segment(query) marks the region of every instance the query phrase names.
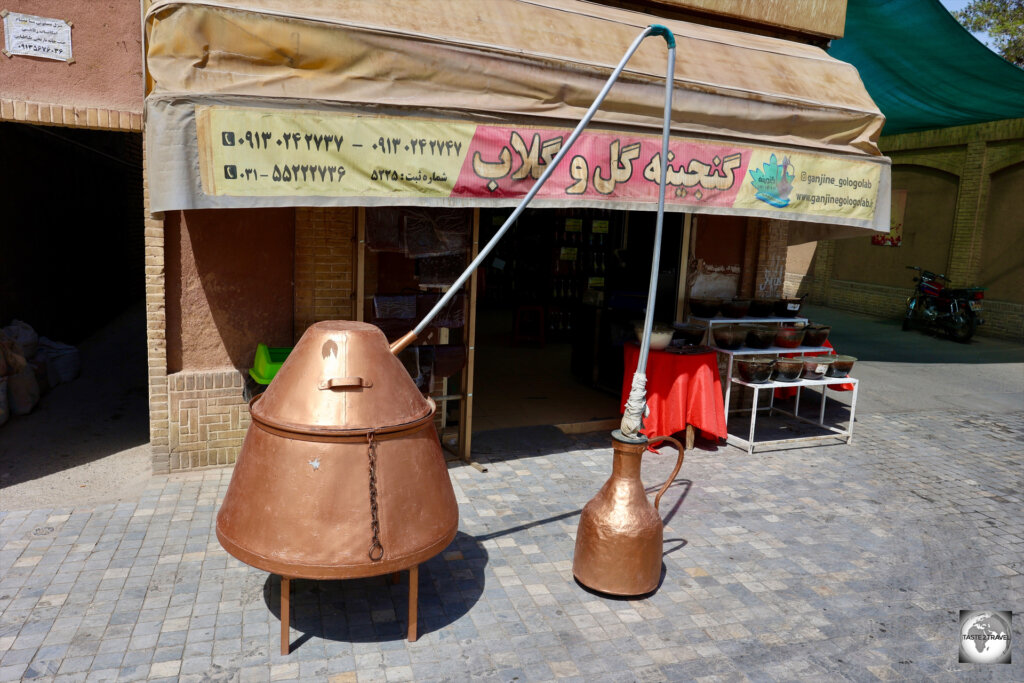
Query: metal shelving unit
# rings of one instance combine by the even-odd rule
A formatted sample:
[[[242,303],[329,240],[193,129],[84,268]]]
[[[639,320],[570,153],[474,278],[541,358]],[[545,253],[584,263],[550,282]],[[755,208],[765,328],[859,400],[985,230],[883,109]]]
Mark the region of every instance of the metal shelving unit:
[[[817,380],[803,379],[792,381],[774,381],[758,384],[746,382],[737,378],[732,378],[730,382],[751,388],[754,393],[752,406],[749,410],[751,414],[749,433],[746,439],[731,434],[727,434],[727,443],[746,449],[748,454],[752,454],[756,444],[764,445],[815,441],[839,438],[848,444],[852,442],[858,387],[859,383],[857,379],[849,377],[825,377]],[[830,434],[781,439],[755,441],[755,431],[757,412],[765,410],[769,411],[769,415],[777,411],[806,423],[813,424],[828,430]],[[848,427],[844,429],[824,424],[824,414],[827,397],[826,387],[838,384],[852,384],[853,388]],[[799,415],[801,393],[802,387],[820,387],[821,400],[817,422]],[[775,388],[797,388],[797,394],[793,412],[774,407],[774,392]],[[758,408],[759,392],[766,389],[770,390],[768,406]],[[731,410],[726,402],[726,418]],[[746,412],[745,408],[734,412]]]

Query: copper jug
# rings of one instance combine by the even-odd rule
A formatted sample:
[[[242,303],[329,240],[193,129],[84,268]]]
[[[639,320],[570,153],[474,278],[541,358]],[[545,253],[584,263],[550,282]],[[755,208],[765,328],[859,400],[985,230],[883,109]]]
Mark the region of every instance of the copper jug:
[[[578,527],[572,571],[580,583],[597,591],[613,595],[632,596],[647,594],[655,590],[660,580],[663,548],[663,523],[657,508],[662,496],[674,480],[683,462],[684,450],[681,444],[671,437],[661,436],[640,440],[622,440],[617,429],[613,434],[613,472],[601,489],[584,507]],[[653,505],[649,502],[640,474],[643,453],[650,445],[669,440],[678,450],[678,458],[672,473],[657,494]]]
[[[346,320],[316,323],[306,331],[266,391],[251,402],[252,419],[217,519],[216,533],[224,549],[244,563],[282,576],[282,652],[286,652],[288,578],[339,579],[374,576],[410,569],[410,639],[415,640],[415,583],[418,565],[442,551],[453,540],[458,526],[458,508],[433,420],[435,404],[420,393],[403,365],[390,350],[384,334],[374,325]]]

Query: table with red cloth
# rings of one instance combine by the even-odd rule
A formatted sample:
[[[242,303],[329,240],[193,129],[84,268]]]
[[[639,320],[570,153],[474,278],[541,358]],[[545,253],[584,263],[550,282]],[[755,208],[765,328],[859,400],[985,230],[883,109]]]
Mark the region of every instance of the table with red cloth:
[[[725,439],[727,435],[722,388],[717,361],[717,353],[709,349],[706,353],[678,353],[650,350],[646,370],[647,405],[650,411],[641,433],[648,437],[671,435],[685,430],[688,424],[711,437]],[[624,371],[620,412],[628,399],[639,357],[639,344],[627,342],[624,346]]]

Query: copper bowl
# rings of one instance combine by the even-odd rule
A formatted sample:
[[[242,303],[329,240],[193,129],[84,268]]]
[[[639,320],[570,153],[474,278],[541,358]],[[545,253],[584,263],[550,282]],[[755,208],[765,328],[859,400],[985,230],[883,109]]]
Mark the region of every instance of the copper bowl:
[[[752,317],[758,317],[762,318],[772,316],[774,312],[775,299],[755,299],[750,302],[750,307],[747,314]]]
[[[770,326],[756,325],[748,328],[746,340],[746,345],[752,348],[765,349],[773,345],[777,332],[777,328]]]
[[[714,299],[709,299],[691,298],[689,301],[690,310],[694,316],[702,318],[713,318],[718,313],[720,306],[720,300]]]
[[[681,339],[685,345],[696,345],[701,344],[707,329],[705,326],[701,325],[686,323],[674,323],[675,332],[674,339]]]
[[[732,350],[739,349],[743,344],[746,339],[747,333],[747,328],[737,325],[729,325],[727,326],[717,326],[713,328],[713,335],[716,346],[723,349]]]
[[[803,370],[804,364],[802,360],[798,358],[792,358],[778,357],[773,370],[773,379],[781,381],[794,381],[799,378]]]
[[[826,374],[830,377],[847,377],[852,369],[854,364],[857,359],[854,357],[846,355],[835,355],[831,364],[827,369]]]
[[[730,300],[729,299],[723,300],[720,305],[720,309],[724,317],[729,318],[742,318],[746,316],[751,304],[751,300],[734,298]]]
[[[816,356],[812,355],[810,356],[800,356],[799,358],[803,363],[803,368],[801,376],[805,379],[810,379],[814,380],[823,378],[833,361],[834,356],[824,356],[826,355]]]
[[[812,325],[805,327],[805,335],[802,344],[803,346],[816,347],[823,346],[829,335],[832,326],[820,325]]]
[[[776,331],[775,340],[775,345],[784,348],[795,348],[799,346],[804,338],[805,328],[791,327],[781,327]]]
[[[797,298],[795,299],[780,299],[774,302],[773,307],[776,316],[790,318],[798,316],[803,304],[803,298]]]
[[[749,383],[764,383],[770,381],[776,360],[772,358],[758,357],[753,357],[742,357],[736,359],[736,367],[739,375],[742,380]]]

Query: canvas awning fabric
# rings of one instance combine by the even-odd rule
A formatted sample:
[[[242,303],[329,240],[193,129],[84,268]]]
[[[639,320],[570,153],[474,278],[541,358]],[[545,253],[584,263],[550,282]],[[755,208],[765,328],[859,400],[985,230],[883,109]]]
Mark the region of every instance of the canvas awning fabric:
[[[849,0],[845,37],[832,43],[829,53],[856,66],[869,92],[887,118],[883,133],[887,135],[1024,117],[1024,70],[1004,60],[971,35],[937,0]]]
[[[152,210],[253,206],[426,204],[514,206],[584,113],[633,39],[650,23],[667,24],[678,40],[673,111],[669,210],[764,216],[888,230],[889,162],[876,147],[884,119],[865,90],[855,69],[814,46],[682,22],[571,0],[165,0],[152,3],[145,17],[147,149]],[[573,153],[582,161],[563,164],[533,205],[651,209],[649,176],[661,166],[654,153],[661,128],[666,50],[661,38],[648,38],[632,59]]]

